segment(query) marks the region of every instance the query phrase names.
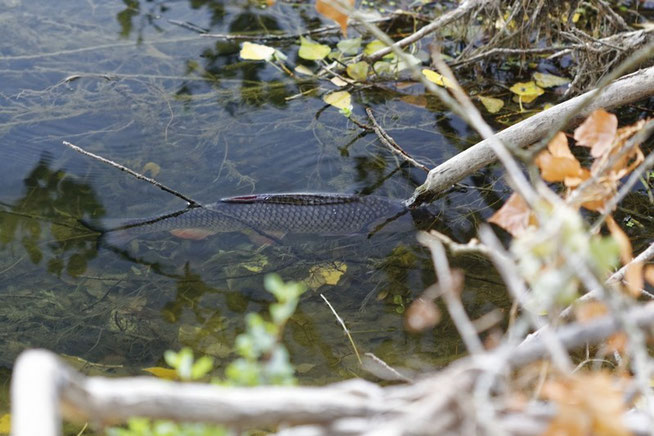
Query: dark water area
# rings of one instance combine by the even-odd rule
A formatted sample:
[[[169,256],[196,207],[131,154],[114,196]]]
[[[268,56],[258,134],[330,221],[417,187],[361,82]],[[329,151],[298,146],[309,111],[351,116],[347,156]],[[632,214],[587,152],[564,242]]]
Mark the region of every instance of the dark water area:
[[[61,141],[68,141],[153,177],[204,204],[224,197],[266,192],[337,192],[407,199],[426,174],[399,161],[373,134],[364,132],[320,99],[332,84],[284,75],[266,63],[240,60],[239,43],[205,37],[176,23],[192,23],[213,33],[300,32],[323,25],[310,4],[280,3],[268,9],[255,2],[224,3],[216,1],[141,2],[134,0],[101,2],[0,0],[0,173],[0,299],[0,367],[10,370],[16,355],[26,348],[45,347],[82,363],[86,372],[112,375],[143,374],[141,368],[163,365],[162,352],[187,346],[216,358],[218,376],[234,356],[234,337],[243,331],[245,313],[266,311],[272,297],[263,290],[263,276],[273,271],[286,280],[306,280],[325,271],[339,271],[338,283],[318,285],[303,296],[296,314],[287,325],[284,338],[302,383],[320,383],[364,375],[343,332],[319,294],[324,294],[347,324],[360,352],[370,352],[408,373],[438,367],[465,351],[447,318],[426,334],[408,334],[403,327],[403,310],[435,279],[428,252],[416,242],[414,228],[372,235],[288,235],[272,245],[240,232],[221,233],[203,240],[184,240],[163,232],[138,238],[118,248],[98,243],[98,235],[81,225],[78,220],[108,220],[153,216],[184,208],[184,202],[150,185],[66,148]],[[432,102],[425,107],[406,103],[423,89],[416,84],[390,92],[372,88],[353,92],[355,117],[365,120],[364,104],[371,105],[383,127],[414,157],[430,167],[477,141],[464,123]],[[463,242],[474,236],[477,224],[501,206],[501,193],[508,192],[491,169],[465,181],[471,188],[451,192],[430,206],[434,216],[418,227],[437,229]],[[507,305],[502,285],[487,260],[472,257],[451,259],[468,273],[462,299],[473,318]],[[274,46],[296,61],[298,44],[293,41]],[[340,37],[322,39],[333,46]]]

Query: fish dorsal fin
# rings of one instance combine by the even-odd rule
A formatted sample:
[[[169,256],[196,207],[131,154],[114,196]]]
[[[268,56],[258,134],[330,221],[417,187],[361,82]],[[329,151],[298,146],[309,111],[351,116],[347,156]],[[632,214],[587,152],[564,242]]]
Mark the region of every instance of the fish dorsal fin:
[[[259,194],[231,197],[220,199],[224,203],[254,203],[277,204],[302,205],[327,205],[351,203],[359,201],[361,197],[355,194],[307,194],[300,193],[296,194]]]

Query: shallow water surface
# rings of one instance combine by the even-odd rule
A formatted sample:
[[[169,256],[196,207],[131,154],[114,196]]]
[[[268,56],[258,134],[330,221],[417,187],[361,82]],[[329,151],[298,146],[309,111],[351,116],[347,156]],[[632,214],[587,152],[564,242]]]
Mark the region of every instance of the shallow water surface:
[[[299,32],[323,25],[309,4],[280,3],[267,10],[255,2],[181,1],[177,2],[5,1],[0,16],[0,147],[1,151],[0,220],[0,365],[10,369],[18,352],[30,347],[46,347],[82,365],[88,373],[142,374],[141,368],[162,364],[162,351],[190,345],[197,353],[215,356],[219,369],[234,358],[234,337],[244,329],[243,315],[266,310],[272,298],[262,288],[264,274],[276,271],[284,280],[303,280],[322,270],[337,268],[342,274],[337,284],[319,286],[305,294],[284,338],[303,383],[322,383],[364,373],[357,365],[348,341],[319,294],[324,294],[347,324],[358,347],[408,372],[437,367],[464,351],[453,327],[445,319],[433,330],[417,336],[404,332],[403,311],[434,279],[429,253],[415,241],[415,229],[372,235],[288,235],[273,243],[240,232],[222,233],[197,242],[159,233],[135,239],[121,247],[98,244],[98,235],[81,225],[78,220],[107,220],[155,216],[185,207],[181,200],[124,173],[67,149],[61,141],[68,141],[148,175],[205,204],[223,197],[265,192],[337,192],[405,199],[424,178],[424,173],[399,161],[370,133],[364,132],[320,99],[332,84],[287,76],[265,63],[239,60],[239,43],[205,37],[180,23],[191,23],[213,33]],[[412,155],[431,167],[476,140],[460,120],[435,106],[421,107],[406,103],[408,94],[422,92],[409,87],[391,92],[372,89],[355,93],[354,115],[364,121],[363,104],[371,105],[383,127]],[[431,206],[435,218],[419,227],[434,227],[462,241],[474,235],[476,223],[498,206],[494,191],[469,189],[450,193]],[[451,261],[468,272],[463,299],[473,318],[506,304],[501,285],[487,262],[473,257]],[[491,171],[466,181],[470,185],[485,185],[495,179]],[[294,41],[276,45],[295,62],[297,45]],[[321,40],[334,45],[339,35]]]

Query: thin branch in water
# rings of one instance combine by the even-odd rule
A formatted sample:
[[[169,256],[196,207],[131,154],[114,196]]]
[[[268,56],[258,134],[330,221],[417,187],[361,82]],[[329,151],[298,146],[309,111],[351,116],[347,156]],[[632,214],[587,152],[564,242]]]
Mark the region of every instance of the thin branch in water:
[[[99,161],[110,165],[133,176],[138,179],[145,181],[187,202],[189,207],[201,207],[201,203],[186,196],[166,186],[155,180],[130,169],[113,161],[87,151],[67,141],[63,141],[62,143],[75,151]]]
[[[394,153],[398,155],[406,161],[428,173],[429,173],[429,168],[412,158],[379,124],[375,118],[372,111],[369,107],[365,107],[365,111],[373,125],[373,129],[380,141]]]
[[[342,327],[348,338],[353,348],[355,354],[360,365],[363,365],[362,361],[357,348],[350,333],[343,320],[337,313],[333,307],[324,295],[325,294],[320,294],[321,298],[323,299],[330,309]]]

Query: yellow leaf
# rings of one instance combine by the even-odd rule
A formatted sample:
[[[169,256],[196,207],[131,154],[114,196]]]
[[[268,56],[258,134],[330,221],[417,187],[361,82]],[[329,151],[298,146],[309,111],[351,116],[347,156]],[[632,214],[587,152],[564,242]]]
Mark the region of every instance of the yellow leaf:
[[[481,96],[477,96],[477,97],[485,107],[489,113],[496,113],[503,108],[504,104],[503,100],[497,98]]]
[[[0,417],[0,434],[9,434],[11,429],[11,417],[9,413],[7,413],[1,416]]]
[[[313,76],[315,75],[312,70],[311,70],[307,67],[303,65],[298,65],[294,70],[296,73],[304,75]]]
[[[386,48],[387,46],[386,44],[379,40],[374,40],[369,43],[368,43],[364,49],[364,55],[369,56],[376,52],[377,51]]]
[[[329,94],[323,97],[324,102],[333,106],[339,109],[346,110],[352,110],[351,100],[351,96],[349,92],[345,91],[338,91]]]
[[[156,367],[151,367],[147,368],[143,368],[143,370],[159,378],[170,380],[177,380],[178,376],[176,370],[170,368]]]
[[[430,81],[442,87],[446,87],[451,88],[453,87],[453,83],[447,78],[438,73],[428,69],[423,69],[422,74]]]
[[[347,265],[342,262],[335,262],[316,266],[310,268],[308,277],[303,282],[311,289],[315,290],[324,285],[328,285],[332,286],[337,284],[342,276],[347,270]]]
[[[298,56],[306,60],[320,60],[324,58],[331,52],[331,48],[329,46],[317,43],[307,38],[301,37],[301,43],[299,51]]]
[[[543,88],[555,87],[564,85],[570,83],[569,79],[550,74],[537,72],[533,74],[534,81],[535,80],[537,85]]]
[[[535,82],[531,81],[529,82],[519,82],[513,85],[510,89],[511,91],[521,97],[523,102],[529,102],[536,98],[544,93],[544,90],[538,86]],[[527,98],[531,98],[531,100],[527,101],[526,97]]]
[[[267,61],[271,59],[275,52],[274,48],[259,44],[248,42],[244,42],[241,49],[240,53],[240,57],[245,60],[265,60]]]
[[[332,83],[336,86],[340,87],[347,86],[349,83],[339,77],[334,77],[329,81]]]

